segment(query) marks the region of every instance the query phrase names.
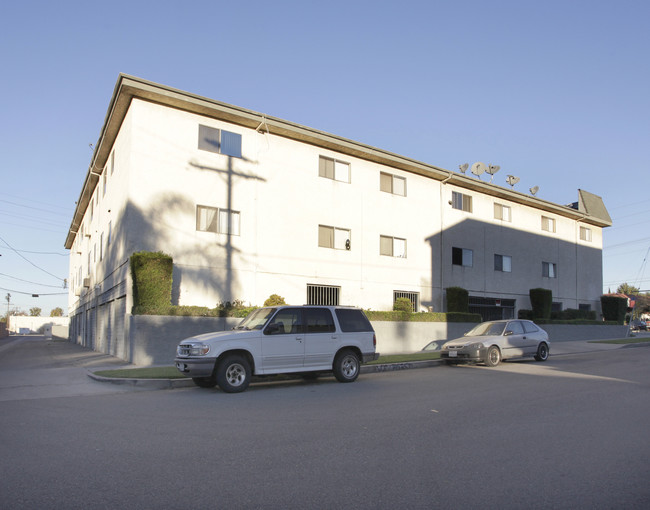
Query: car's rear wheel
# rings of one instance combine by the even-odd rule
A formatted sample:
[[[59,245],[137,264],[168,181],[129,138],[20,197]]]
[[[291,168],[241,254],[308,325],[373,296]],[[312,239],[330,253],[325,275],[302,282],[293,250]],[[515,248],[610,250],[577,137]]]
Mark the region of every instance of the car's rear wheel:
[[[193,380],[193,381],[196,386],[203,388],[212,388],[216,386],[217,382],[215,378],[213,377],[196,377],[191,379]]]
[[[351,350],[345,350],[338,353],[334,361],[333,370],[336,379],[340,382],[352,382],[356,380],[360,371],[360,365],[359,358],[355,352]]]
[[[535,358],[536,361],[542,362],[547,360],[549,356],[549,352],[548,345],[543,342],[539,344]]]
[[[499,349],[495,346],[491,346],[488,350],[485,360],[485,364],[489,367],[495,367],[500,363],[501,359],[501,354]]]
[[[225,392],[230,393],[244,392],[250,384],[251,374],[251,367],[249,362],[244,356],[237,354],[232,354],[227,356],[222,360],[218,364],[216,377],[218,386]]]

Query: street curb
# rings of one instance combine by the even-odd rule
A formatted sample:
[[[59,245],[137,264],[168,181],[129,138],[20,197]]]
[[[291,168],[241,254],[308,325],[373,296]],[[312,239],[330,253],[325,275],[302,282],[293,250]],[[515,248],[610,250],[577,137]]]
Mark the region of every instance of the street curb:
[[[166,379],[119,378],[104,377],[87,370],[88,377],[99,382],[120,385],[127,385],[144,388],[153,389],[171,389],[187,387],[193,387],[194,384],[191,378]],[[378,373],[431,367],[441,364],[443,360],[427,360],[421,361],[368,365],[362,365],[359,373]]]
[[[113,378],[100,376],[88,370],[87,372],[88,377],[96,381],[104,383],[109,383],[119,385],[127,385],[152,389],[170,389],[195,386],[191,378],[163,379],[149,379],[127,378]]]

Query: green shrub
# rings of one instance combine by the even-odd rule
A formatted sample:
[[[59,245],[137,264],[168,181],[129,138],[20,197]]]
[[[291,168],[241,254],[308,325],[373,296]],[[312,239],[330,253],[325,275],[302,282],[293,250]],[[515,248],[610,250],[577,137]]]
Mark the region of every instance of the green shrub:
[[[264,303],[264,306],[279,306],[286,305],[285,299],[277,294],[273,294],[269,296]]]
[[[446,289],[447,303],[447,312],[456,313],[469,313],[469,294],[466,289],[459,287],[450,287]]]
[[[551,315],[552,303],[552,291],[548,289],[540,288],[529,289],[529,294],[534,318],[540,318],[549,319]]]
[[[130,258],[133,286],[133,313],[151,313],[160,314],[171,306],[172,281],[173,262],[172,257],[161,252],[137,252],[132,254]]]
[[[411,314],[409,313],[413,313],[413,304],[410,299],[402,297],[396,299],[393,307],[393,311],[396,311]]]
[[[609,321],[614,321],[619,324],[623,324],[625,319],[625,315],[627,311],[627,306],[628,302],[627,298],[616,296],[611,296],[603,295],[601,298],[601,304],[604,320]]]

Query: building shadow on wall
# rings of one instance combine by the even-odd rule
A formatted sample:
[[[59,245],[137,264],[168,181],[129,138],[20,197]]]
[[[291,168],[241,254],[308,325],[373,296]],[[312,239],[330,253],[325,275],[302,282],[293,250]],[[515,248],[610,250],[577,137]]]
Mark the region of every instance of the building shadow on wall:
[[[196,236],[197,229],[196,216],[197,204],[192,194],[169,191],[161,193],[144,210],[131,202],[127,204],[123,220],[127,229],[125,251],[127,256],[138,251],[161,251],[170,255],[174,260],[172,296],[172,304],[179,305],[181,298],[181,289],[183,280],[191,281],[196,290],[208,294],[221,296],[223,301],[233,301],[236,297],[233,290],[237,287],[233,270],[234,258],[242,253],[233,244],[231,235],[220,236],[208,243]],[[265,181],[262,177],[233,169],[233,157],[228,157],[227,168],[212,167],[190,162],[190,170],[210,172],[223,182],[226,192],[226,207],[230,212],[233,207],[233,191],[235,182],[240,179]],[[182,182],[177,186],[168,182],[167,189],[184,189]],[[180,173],[179,179],[186,178]]]
[[[511,296],[517,300],[517,309],[530,307],[527,294],[531,288],[547,288],[553,292],[553,299],[560,301],[568,308],[578,308],[580,304],[597,302],[602,292],[602,255],[601,249],[588,246],[586,242],[570,242],[560,239],[558,233],[538,234],[514,228],[510,222],[492,222],[473,219],[465,219],[455,225],[425,239],[431,250],[432,307],[437,311],[446,310],[445,289],[454,286],[462,287],[469,291],[470,297]],[[555,264],[555,274],[552,278],[544,274],[543,263]],[[495,260],[495,256],[510,257],[510,266],[507,270]],[[462,250],[471,250],[471,266],[463,257]]]

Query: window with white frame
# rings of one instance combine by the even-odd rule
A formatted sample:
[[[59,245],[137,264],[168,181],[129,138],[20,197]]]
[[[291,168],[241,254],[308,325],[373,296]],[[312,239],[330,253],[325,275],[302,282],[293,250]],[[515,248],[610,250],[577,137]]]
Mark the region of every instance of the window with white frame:
[[[452,265],[456,265],[468,267],[473,267],[473,250],[455,247],[452,247]]]
[[[396,257],[402,258],[406,258],[406,239],[380,235],[380,255]]]
[[[398,176],[383,172],[380,172],[380,189],[381,191],[401,196],[406,196],[406,179]]]
[[[240,212],[220,208],[197,205],[196,212],[196,231],[209,232],[239,236],[240,234]]]
[[[452,208],[460,210],[467,212],[472,212],[472,196],[461,193],[460,192],[452,191]]]
[[[349,183],[350,181],[350,163],[345,162],[323,156],[319,156],[319,176],[337,181]]]
[[[225,155],[240,158],[242,157],[242,135],[237,133],[232,132],[203,125],[199,125],[198,140],[198,149],[206,151]]]
[[[542,230],[545,231],[552,232],[556,232],[556,223],[554,218],[547,217],[543,215],[541,219],[542,223]]]
[[[592,233],[590,228],[580,226],[580,240],[591,242],[592,240]]]
[[[321,247],[342,250],[351,250],[351,233],[349,229],[340,228],[331,226],[319,225],[318,230],[318,246]]]
[[[500,220],[509,222],[512,220],[511,213],[511,207],[509,206],[497,203],[494,203],[494,218]]]
[[[542,276],[544,277],[553,278],[557,278],[557,267],[556,263],[544,262],[542,262]]]
[[[494,254],[494,270],[504,272],[512,272],[512,257],[507,255]]]

